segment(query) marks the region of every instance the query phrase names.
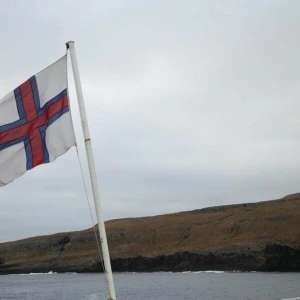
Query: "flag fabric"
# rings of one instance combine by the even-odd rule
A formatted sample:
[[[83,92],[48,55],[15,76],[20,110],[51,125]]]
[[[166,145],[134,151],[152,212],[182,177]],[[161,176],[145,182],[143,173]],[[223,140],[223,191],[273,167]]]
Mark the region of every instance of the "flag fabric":
[[[76,144],[68,98],[67,87],[67,54],[53,64],[30,78],[0,100],[0,186],[5,185],[19,177],[29,170],[41,164],[52,162],[58,157],[68,151],[68,149]]]

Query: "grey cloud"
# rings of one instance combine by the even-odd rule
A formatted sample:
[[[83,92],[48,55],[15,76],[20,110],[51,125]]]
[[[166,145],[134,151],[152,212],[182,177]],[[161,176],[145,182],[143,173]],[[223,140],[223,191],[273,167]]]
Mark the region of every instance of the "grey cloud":
[[[16,6],[5,0],[0,15],[0,32],[2,44],[1,81],[0,92],[3,96],[26,79],[64,54],[66,40],[75,39],[92,139],[105,219],[151,215],[225,204],[273,199],[298,191],[299,141],[299,101],[300,59],[298,30],[299,26],[299,2],[295,1],[189,1],[188,5],[180,1],[116,1],[109,3],[102,1],[90,1],[86,3],[75,1],[27,1]],[[16,181],[0,190],[0,242],[36,235],[87,228],[91,225],[75,149],[71,150],[53,163],[32,170]],[[70,63],[69,66],[69,82],[73,116],[85,177],[88,178],[78,111]],[[91,190],[88,184],[88,194],[91,199]]]

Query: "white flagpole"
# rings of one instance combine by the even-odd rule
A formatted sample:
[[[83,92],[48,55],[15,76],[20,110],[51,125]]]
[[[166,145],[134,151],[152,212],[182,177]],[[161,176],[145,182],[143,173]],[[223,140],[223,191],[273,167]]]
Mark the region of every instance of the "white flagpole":
[[[108,300],[116,300],[115,290],[114,285],[111,266],[108,247],[106,234],[104,222],[102,214],[102,210],[100,200],[100,195],[98,187],[97,179],[94,161],[89,131],[85,107],[82,90],[78,67],[76,54],[74,45],[74,41],[70,41],[66,43],[66,45],[70,52],[71,61],[76,89],[81,120],[85,142],[88,163],[91,182],[95,205],[100,236],[101,246],[102,250],[105,269],[107,284],[108,282],[108,288],[109,296]]]

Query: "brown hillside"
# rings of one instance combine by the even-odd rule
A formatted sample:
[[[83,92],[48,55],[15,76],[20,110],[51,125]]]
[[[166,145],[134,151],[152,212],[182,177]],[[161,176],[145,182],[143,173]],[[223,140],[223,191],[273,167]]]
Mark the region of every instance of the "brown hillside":
[[[293,257],[291,260],[295,260],[295,253],[300,247],[300,194],[294,194],[277,200],[255,203],[223,206],[208,208],[186,212],[149,217],[113,220],[106,222],[106,227],[111,257],[116,269],[125,270],[129,268],[146,270],[150,268],[159,269],[170,269],[174,265],[189,269],[202,266],[224,268],[229,268],[234,265],[236,260],[240,261],[238,267],[243,268],[243,260],[247,261],[247,268],[253,269],[262,267],[268,258],[274,266],[274,257],[269,258],[265,256],[266,246],[275,244],[291,249]],[[18,241],[0,244],[0,273],[11,273],[47,270],[68,271],[74,271],[95,270],[100,268],[93,228],[82,231],[56,234],[47,236],[36,237]],[[198,256],[187,256],[183,257],[177,253],[193,253]],[[146,261],[131,260],[138,256],[144,257]],[[187,260],[186,264],[182,265],[182,260]],[[294,267],[298,268],[298,259]],[[276,257],[276,264],[280,263]],[[209,259],[204,258],[209,254]],[[202,255],[200,260],[198,255]]]
[[[181,251],[200,252],[204,251],[239,248],[244,247],[261,248],[270,243],[276,243],[290,245],[300,245],[300,193],[277,200],[255,203],[214,207],[191,211],[159,216],[131,219],[125,219],[110,221],[106,224],[112,256],[117,257],[123,257],[141,255],[152,255],[169,254]]]

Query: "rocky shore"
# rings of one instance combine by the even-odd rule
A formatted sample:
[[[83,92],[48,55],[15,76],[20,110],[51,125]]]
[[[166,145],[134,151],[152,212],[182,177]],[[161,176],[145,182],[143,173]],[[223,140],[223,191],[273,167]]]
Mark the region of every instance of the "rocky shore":
[[[198,271],[202,270],[277,271],[300,271],[300,194],[293,194],[281,199],[256,203],[222,206],[151,217],[122,219],[107,221],[106,225],[113,270],[117,272],[130,271],[148,272],[157,271]],[[100,261],[93,228],[87,230],[42,236],[0,244],[0,274],[43,272],[95,272],[102,271],[102,266]]]

